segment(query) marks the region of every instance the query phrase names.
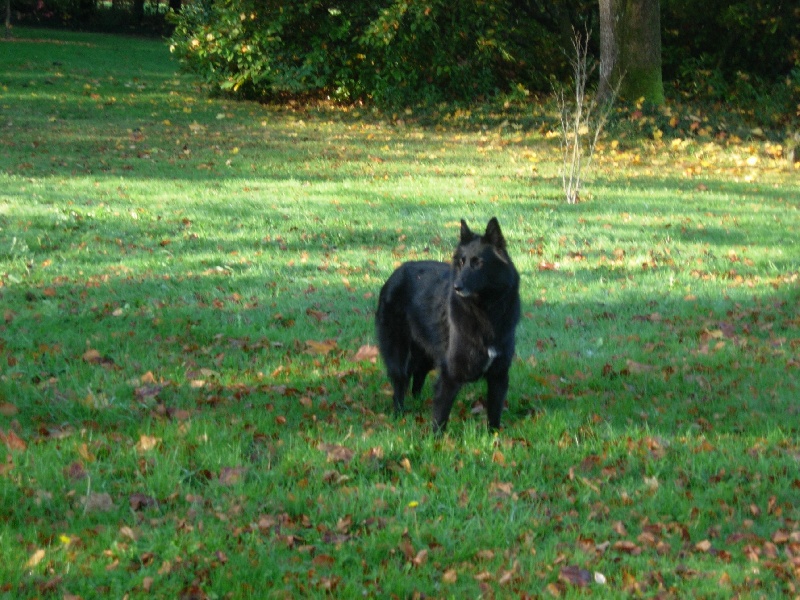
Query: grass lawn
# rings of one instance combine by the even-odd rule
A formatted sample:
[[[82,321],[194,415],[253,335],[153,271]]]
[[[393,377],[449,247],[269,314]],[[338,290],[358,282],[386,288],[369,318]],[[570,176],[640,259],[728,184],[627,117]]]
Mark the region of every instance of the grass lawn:
[[[172,63],[165,43],[118,37],[19,30],[0,46],[0,598],[478,597],[797,597],[800,593],[800,179],[775,145],[725,133],[713,123],[676,116],[667,128],[642,114],[620,115],[623,124],[602,140],[587,201],[570,207],[561,199],[555,116],[538,107],[496,115],[453,111],[428,124],[411,113],[382,118],[367,109],[272,107],[210,98]],[[520,275],[523,311],[504,427],[498,437],[486,433],[480,385],[468,387],[457,400],[445,438],[430,434],[430,383],[402,420],[391,416],[391,390],[374,348],[373,316],[380,285],[402,260],[450,257],[462,217],[480,231],[492,215],[498,216]]]

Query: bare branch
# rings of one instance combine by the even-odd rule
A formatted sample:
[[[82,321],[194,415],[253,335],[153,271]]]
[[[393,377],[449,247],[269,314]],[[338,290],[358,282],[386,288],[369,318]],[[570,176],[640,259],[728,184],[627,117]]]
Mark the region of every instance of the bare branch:
[[[601,133],[610,116],[619,88],[619,80],[615,89],[603,99],[598,99],[597,95],[587,95],[586,84],[598,65],[591,60],[588,49],[590,33],[587,29],[584,35],[574,30],[573,45],[573,57],[569,59],[573,69],[574,101],[568,104],[564,88],[554,90],[560,112],[561,128],[562,174],[562,184],[567,202],[571,204],[579,201],[585,170],[590,167],[596,146]],[[608,65],[600,63],[600,74],[610,73],[614,64]]]

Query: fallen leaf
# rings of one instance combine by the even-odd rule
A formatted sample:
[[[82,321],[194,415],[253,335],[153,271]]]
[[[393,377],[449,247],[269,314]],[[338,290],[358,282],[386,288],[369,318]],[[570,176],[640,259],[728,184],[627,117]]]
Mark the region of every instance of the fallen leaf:
[[[600,585],[604,585],[608,582],[604,574],[599,572],[595,572],[594,575],[594,582]]]
[[[67,478],[74,481],[83,479],[88,475],[82,462],[76,461],[64,468],[64,473]]]
[[[306,348],[305,352],[308,354],[313,354],[326,355],[337,348],[338,344],[335,340],[330,339],[322,341],[308,340],[306,342]]]
[[[355,453],[353,450],[344,446],[333,444],[320,444],[319,449],[326,453],[328,462],[342,462],[349,463],[352,459]]]
[[[106,356],[102,356],[96,349],[88,349],[82,356],[84,361],[90,364],[100,365],[106,367],[112,367],[116,364],[112,358]]]
[[[7,434],[0,430],[0,442],[3,442],[9,450],[15,450],[22,451],[26,450],[27,446],[26,442],[16,434],[13,430],[9,430]]]
[[[443,573],[442,578],[442,582],[449,584],[452,584],[456,582],[458,578],[457,572],[453,569],[448,569]]]
[[[412,563],[416,566],[421,566],[426,562],[428,554],[428,549],[422,549],[416,554],[412,560]]]
[[[328,320],[328,314],[324,312],[309,308],[305,311],[307,315],[313,318],[318,322],[322,322]]]
[[[335,559],[333,556],[325,554],[321,554],[316,556],[312,560],[312,564],[319,567],[332,567],[335,563]]]
[[[91,493],[81,499],[85,512],[111,512],[115,507],[112,498],[108,493],[103,492],[101,493]]]
[[[7,417],[11,417],[16,415],[20,410],[13,404],[6,402],[2,402],[0,405],[0,415]]]
[[[219,484],[226,486],[231,486],[240,482],[247,469],[244,467],[222,467],[219,476]]]
[[[489,495],[496,497],[510,497],[513,493],[513,483],[509,482],[492,482],[489,487]]]
[[[25,568],[32,568],[39,564],[45,557],[46,553],[44,549],[38,549],[33,553],[25,564]]]
[[[538,265],[538,271],[553,271],[558,270],[559,266],[558,263],[549,262],[549,261],[542,260]]]
[[[619,541],[613,544],[612,548],[617,551],[622,553],[629,554],[634,556],[638,556],[642,552],[641,548],[634,543],[630,541],[622,540],[624,541]]]
[[[559,574],[559,580],[563,581],[571,585],[578,587],[586,587],[592,582],[592,574],[587,570],[574,565],[569,565],[561,568]]]
[[[656,370],[656,367],[649,365],[639,363],[630,359],[626,359],[626,367],[628,372],[634,374],[639,374],[648,373]]]
[[[377,346],[369,345],[362,345],[356,353],[353,358],[354,362],[368,361],[374,363],[376,362],[379,351]]]
[[[710,541],[706,539],[695,544],[695,549],[700,552],[707,552],[711,549],[712,545]]]
[[[140,453],[144,453],[149,451],[155,448],[161,442],[160,438],[149,436],[145,434],[141,434],[139,440],[135,446],[136,450]]]
[[[95,349],[88,349],[82,356],[83,360],[91,364],[99,363],[101,359],[100,353]]]

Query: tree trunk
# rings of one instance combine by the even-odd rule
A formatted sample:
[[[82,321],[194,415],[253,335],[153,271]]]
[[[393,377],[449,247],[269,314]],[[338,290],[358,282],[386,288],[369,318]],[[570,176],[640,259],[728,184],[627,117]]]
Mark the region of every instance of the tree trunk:
[[[140,24],[143,21],[144,17],[145,0],[134,0],[133,5],[133,15],[136,22]]]
[[[659,0],[599,0],[600,11],[601,53],[600,96],[608,96],[619,83],[619,94],[630,102],[641,98],[657,106],[664,103],[661,56],[660,13]]]

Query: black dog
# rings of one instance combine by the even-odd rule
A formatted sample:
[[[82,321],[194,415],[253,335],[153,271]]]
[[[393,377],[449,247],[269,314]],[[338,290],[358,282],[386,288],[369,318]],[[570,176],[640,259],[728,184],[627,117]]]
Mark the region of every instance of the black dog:
[[[376,327],[380,351],[393,386],[394,407],[399,414],[404,410],[404,398],[413,377],[412,394],[417,397],[429,371],[436,368],[440,375],[434,392],[433,428],[438,434],[445,429],[455,397],[463,384],[485,378],[487,382],[487,410],[489,427],[498,430],[509,383],[508,372],[515,352],[515,330],[520,317],[519,276],[506,250],[506,245],[497,218],[491,218],[483,236],[471,232],[465,221],[461,221],[460,241],[451,264],[431,261],[404,262],[390,277],[381,289],[376,317]]]

